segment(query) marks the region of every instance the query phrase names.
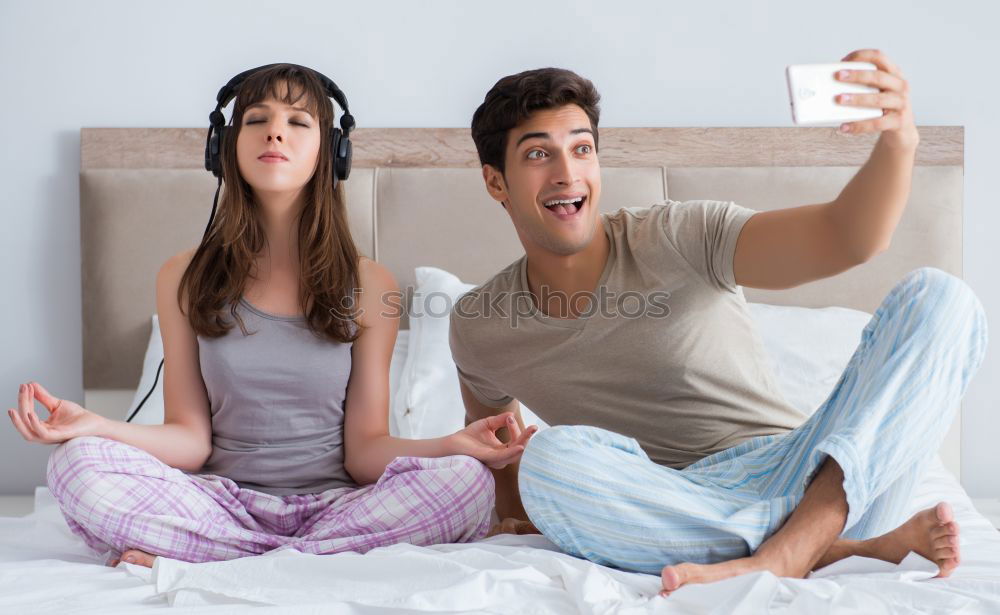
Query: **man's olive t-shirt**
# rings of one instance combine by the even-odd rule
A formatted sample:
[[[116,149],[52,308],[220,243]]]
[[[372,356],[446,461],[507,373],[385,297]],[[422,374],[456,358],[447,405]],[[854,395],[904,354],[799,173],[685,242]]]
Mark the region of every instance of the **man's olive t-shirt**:
[[[451,313],[450,345],[460,379],[486,406],[500,407],[517,398],[550,425],[591,425],[634,437],[655,463],[680,468],[753,437],[787,432],[801,424],[806,417],[787,402],[778,390],[733,270],[736,242],[743,225],[756,212],[729,201],[669,201],[646,208],[628,208],[600,216],[610,243],[610,253],[588,311],[581,318],[565,319],[548,316],[537,308],[528,290],[526,257],[522,257],[482,285],[462,296]]]

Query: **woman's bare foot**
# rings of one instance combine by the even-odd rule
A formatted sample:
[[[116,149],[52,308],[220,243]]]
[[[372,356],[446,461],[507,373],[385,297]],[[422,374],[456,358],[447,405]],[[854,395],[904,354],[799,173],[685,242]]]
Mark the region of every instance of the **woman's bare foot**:
[[[503,521],[491,527],[486,537],[491,537],[500,534],[542,534],[531,522],[515,518],[505,518]]]
[[[151,568],[155,560],[155,556],[140,550],[132,549],[124,552],[119,559],[114,560],[109,564],[113,567],[117,566],[120,561],[124,561],[128,563]]]
[[[954,520],[953,510],[947,502],[940,502],[935,506],[917,513],[901,526],[882,536],[867,541],[868,556],[896,563],[901,562],[909,552],[913,551],[936,564],[940,569],[938,577],[948,577],[960,563],[959,534],[959,526]]]

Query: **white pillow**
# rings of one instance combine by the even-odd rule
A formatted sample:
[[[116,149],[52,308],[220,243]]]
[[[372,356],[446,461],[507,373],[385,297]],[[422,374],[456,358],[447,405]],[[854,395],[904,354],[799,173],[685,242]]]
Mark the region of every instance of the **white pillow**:
[[[125,418],[131,417],[144,398],[148,397],[140,410],[130,422],[138,424],[162,424],[164,420],[163,379],[163,374],[158,372],[163,355],[163,347],[159,328],[158,317],[155,313],[152,317],[152,327],[144,359],[142,372],[136,392]]]
[[[145,395],[152,389],[148,399],[131,422],[139,424],[162,424],[164,420],[163,373],[156,377],[160,362],[163,358],[163,349],[158,320],[158,316],[154,314],[152,318],[152,329],[144,360],[141,378],[132,403],[124,418],[130,417]],[[391,360],[389,377],[390,385],[390,407],[392,409],[408,348],[409,332],[404,330],[399,332],[394,346]],[[390,435],[399,436],[399,429],[394,417],[390,412]]]
[[[392,410],[394,406],[402,375],[403,368],[408,354],[410,335],[410,331],[406,330],[400,330],[397,335],[391,359],[389,375],[389,404],[390,414],[389,419],[390,435],[397,437],[400,435],[400,427],[397,419]]]
[[[430,267],[417,267],[415,271],[416,285],[410,308],[410,349],[403,367],[397,396],[390,412],[396,419],[400,429],[400,438],[429,438],[443,436],[454,432],[464,427],[464,409],[448,341],[449,312],[456,299],[475,286],[463,283],[455,276],[442,270]]]
[[[438,437],[461,428],[464,423],[464,408],[458,386],[458,379],[448,343],[449,314],[440,307],[446,297],[451,304],[475,285],[464,283],[451,273],[432,267],[418,267],[411,320],[411,344],[393,411],[403,427],[403,437],[414,438]],[[811,414],[826,398],[840,377],[859,341],[861,332],[871,317],[868,313],[841,307],[815,309],[791,306],[778,306],[750,303],[750,310],[772,365],[779,388],[791,405]],[[541,428],[548,426],[523,404],[521,410],[525,425],[536,424]],[[426,309],[429,297],[432,309]]]
[[[403,371],[393,412],[401,424],[401,437],[414,438],[432,438],[447,435],[463,428],[465,415],[456,369],[449,346],[450,310],[460,296],[472,289],[474,285],[461,282],[455,275],[435,267],[417,267],[415,271],[416,285],[410,315],[410,349]],[[535,424],[542,428],[548,426],[522,403],[520,410],[525,425]]]
[[[839,379],[860,341],[862,331],[872,317],[866,312],[841,307],[809,308],[749,303],[750,311],[760,334],[779,387],[789,404],[811,415],[826,399]]]

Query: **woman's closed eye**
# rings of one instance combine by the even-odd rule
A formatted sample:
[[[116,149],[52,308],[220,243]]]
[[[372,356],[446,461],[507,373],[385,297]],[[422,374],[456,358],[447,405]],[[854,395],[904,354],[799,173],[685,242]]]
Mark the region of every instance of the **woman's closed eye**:
[[[264,123],[267,121],[263,119],[252,119],[246,121],[244,125],[248,125]],[[292,120],[288,123],[298,126],[308,128],[309,124],[296,120]]]

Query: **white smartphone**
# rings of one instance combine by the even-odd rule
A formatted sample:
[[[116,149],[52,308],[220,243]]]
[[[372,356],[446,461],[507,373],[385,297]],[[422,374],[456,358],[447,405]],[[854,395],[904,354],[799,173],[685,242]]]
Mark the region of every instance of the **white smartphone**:
[[[880,89],[860,84],[841,81],[835,78],[835,73],[840,70],[876,70],[876,66],[868,62],[841,62],[837,63],[805,64],[787,66],[786,71],[793,121],[796,125],[838,125],[842,123],[881,117],[883,113],[881,109],[847,106],[836,101],[835,97],[840,94],[869,93],[877,93]]]

